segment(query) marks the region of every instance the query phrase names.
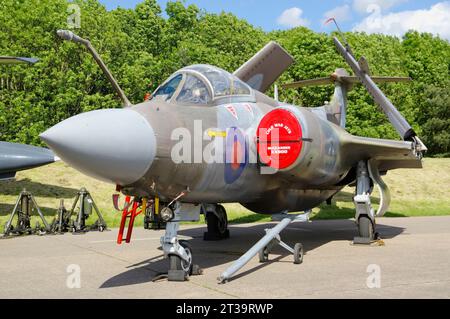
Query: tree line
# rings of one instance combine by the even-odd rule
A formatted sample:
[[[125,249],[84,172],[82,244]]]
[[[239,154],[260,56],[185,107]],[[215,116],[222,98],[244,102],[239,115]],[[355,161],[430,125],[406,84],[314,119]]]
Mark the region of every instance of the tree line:
[[[0,66],[0,140],[42,145],[38,135],[46,129],[71,116],[96,109],[120,107],[120,102],[100,70],[86,50],[72,43],[64,42],[57,37],[56,30],[66,29],[69,15],[68,4],[73,3],[80,7],[80,28],[73,30],[83,37],[89,38],[119,81],[125,92],[133,103],[141,102],[146,92],[152,91],[173,72],[184,66],[197,63],[213,64],[232,72],[247,60],[270,40],[276,40],[294,56],[296,62],[277,82],[282,83],[330,75],[336,68],[343,67],[351,71],[335,49],[331,34],[318,33],[303,27],[282,31],[266,32],[229,13],[214,14],[180,1],[168,2],[164,13],[155,0],[144,0],[133,9],[119,8],[109,11],[96,0],[77,0],[69,3],[65,0],[2,0],[0,4],[0,55],[32,56],[41,59],[35,66]],[[412,31],[400,38],[384,35],[370,35],[363,33],[346,33],[346,37],[358,57],[363,55],[368,59],[373,75],[410,76],[415,82],[383,85],[382,89],[412,125],[429,149],[429,155],[450,156],[450,45],[448,41],[429,34]],[[380,138],[400,138],[361,85],[355,87],[349,94],[348,129],[352,134]],[[334,88],[326,86],[280,91],[280,100],[303,106],[320,106],[331,97]]]

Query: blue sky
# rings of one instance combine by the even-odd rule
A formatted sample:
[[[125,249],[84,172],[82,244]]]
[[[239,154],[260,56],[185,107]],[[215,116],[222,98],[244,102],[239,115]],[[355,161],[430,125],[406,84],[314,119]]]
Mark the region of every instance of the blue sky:
[[[304,25],[316,31],[328,32],[334,29],[330,26],[323,26],[324,17],[334,16],[338,19],[342,27],[346,31],[356,30],[371,33],[381,33],[392,34],[400,36],[410,29],[437,34],[444,38],[450,39],[450,1],[446,0],[340,0],[333,1],[327,0],[274,0],[186,0],[186,4],[194,4],[210,12],[218,13],[222,11],[230,12],[267,31],[290,28],[295,26]],[[142,0],[100,0],[109,9],[113,9],[119,6],[127,8],[132,8]],[[157,0],[164,10],[167,0]]]

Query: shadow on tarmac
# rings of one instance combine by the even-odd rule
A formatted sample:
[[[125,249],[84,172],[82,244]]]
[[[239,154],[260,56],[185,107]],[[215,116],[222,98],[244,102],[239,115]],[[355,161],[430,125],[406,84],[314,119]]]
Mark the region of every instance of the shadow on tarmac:
[[[204,269],[226,264],[236,260],[242,255],[265,234],[265,229],[273,227],[274,223],[255,224],[247,227],[229,227],[231,236],[227,240],[215,242],[203,242],[203,232],[207,230],[204,226],[180,231],[178,235],[190,237],[189,244],[193,248],[194,262]],[[295,223],[288,226],[281,234],[282,240],[292,246],[297,242],[301,242],[305,250],[306,259],[308,252],[334,241],[352,241],[354,237],[358,235],[354,220],[329,220],[306,223]],[[168,260],[163,258],[163,253],[158,256],[128,267],[126,271],[111,278],[102,284],[99,288],[108,288],[147,283],[159,275],[167,272],[169,264]],[[290,254],[277,245],[271,253],[269,262],[260,264],[233,277],[232,280],[245,276],[275,262],[294,262],[282,259]],[[378,224],[377,229],[382,239],[391,239],[403,233],[405,228],[382,225]]]

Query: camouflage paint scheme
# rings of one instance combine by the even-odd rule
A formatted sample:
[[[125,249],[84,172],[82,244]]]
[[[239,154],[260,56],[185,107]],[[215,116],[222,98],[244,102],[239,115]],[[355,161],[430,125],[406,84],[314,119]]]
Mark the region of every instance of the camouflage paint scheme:
[[[211,128],[218,131],[223,131],[236,126],[245,132],[249,152],[256,153],[256,130],[263,116],[274,109],[275,100],[271,105],[262,102],[250,103],[231,103],[215,106],[190,106],[150,101],[131,108],[141,114],[156,132],[157,154],[152,166],[140,180],[133,184],[124,186],[123,190],[126,194],[160,196],[162,200],[170,200],[186,189],[191,190],[181,201],[196,203],[215,203],[238,202],[258,213],[278,213],[285,210],[292,211],[300,211],[313,208],[334,195],[348,184],[342,182],[361,159],[367,158],[372,154],[381,160],[385,158],[387,165],[397,158],[403,160],[411,154],[411,142],[379,141],[383,147],[371,147],[375,140],[354,137],[338,126],[316,116],[309,109],[288,105],[281,106],[297,115],[300,120],[305,139],[311,140],[304,143],[300,156],[299,163],[294,172],[286,174],[282,172],[272,175],[260,175],[260,166],[256,163],[246,165],[239,178],[231,184],[226,183],[225,163],[201,164],[192,163],[176,164],[171,160],[171,151],[177,142],[170,139],[171,133],[175,128],[184,127],[193,133],[194,129],[194,120],[202,120],[203,129]],[[231,105],[237,111],[237,119],[225,108]],[[216,136],[220,140],[225,144],[227,138]],[[203,149],[211,142],[203,140]],[[410,156],[407,160],[416,161],[416,157]],[[250,105],[252,112],[247,109],[244,104]],[[363,146],[368,146],[368,150],[364,151]],[[350,178],[352,183],[356,176]]]
[[[75,137],[77,128],[83,125],[83,114],[65,121],[41,135],[42,139],[64,160],[85,173],[118,185],[124,194],[141,197],[159,197],[162,202],[170,202],[182,192],[188,190],[180,202],[208,204],[238,202],[255,212],[267,214],[307,210],[314,208],[334,195],[344,187],[355,182],[358,162],[370,160],[382,174],[394,168],[421,168],[421,156],[416,151],[414,142],[364,138],[350,135],[345,129],[346,92],[351,88],[343,81],[339,82],[343,70],[336,70],[336,92],[331,104],[318,108],[306,108],[281,103],[263,94],[294,60],[276,43],[271,42],[232,75],[217,68],[202,65],[187,67],[177,72],[156,91],[152,100],[124,109],[138,114],[146,121],[154,136],[129,135],[135,149],[145,148],[149,142],[156,149],[147,169],[134,182],[124,183],[105,174],[100,176],[91,163],[77,161],[78,154],[88,155],[96,146],[91,146],[79,154],[69,148],[76,144]],[[275,109],[284,109],[296,118],[301,127],[303,139],[300,155],[292,165],[273,174],[266,175],[260,174],[261,164],[256,161],[249,163],[247,158],[257,158],[257,130],[262,118]],[[222,144],[225,151],[224,158],[236,149],[235,141],[227,141],[230,130],[240,130],[244,136],[237,147],[241,152],[242,163],[175,163],[170,154],[179,141],[171,137],[176,129],[183,128],[189,132],[193,140],[197,138],[194,133],[197,121],[201,121],[203,137],[209,137]],[[215,99],[211,83],[206,83],[213,99],[204,105],[179,103],[177,99],[189,73],[207,82],[205,75],[197,71],[203,68],[211,68],[229,75],[231,83],[240,84],[234,80],[248,83],[249,94],[227,96]],[[183,76],[170,98],[158,98],[158,91],[179,74]],[[67,135],[64,141],[56,141],[64,126],[68,127],[68,121],[73,122],[71,136]],[[107,153],[105,148],[103,165],[108,166],[109,159],[120,156],[111,150]],[[96,126],[107,125],[99,112],[95,117]],[[135,123],[120,123],[127,127],[124,131],[133,132]],[[202,151],[212,141],[204,138],[200,142]],[[82,43],[75,35],[67,34],[66,39]],[[136,155],[130,152],[129,157],[134,162]],[[131,169],[132,164],[123,166],[125,170]],[[119,139],[128,133],[116,134]],[[190,150],[195,153],[195,141]],[[124,104],[128,105],[129,101],[123,97]],[[119,142],[117,149],[123,153]],[[103,110],[104,114],[114,110]],[[102,147],[101,142],[96,145]]]

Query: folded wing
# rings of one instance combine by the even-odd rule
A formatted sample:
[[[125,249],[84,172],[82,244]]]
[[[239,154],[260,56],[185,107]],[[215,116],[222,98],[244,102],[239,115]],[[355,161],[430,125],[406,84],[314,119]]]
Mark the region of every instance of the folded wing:
[[[261,92],[266,92],[275,81],[280,77],[282,73],[290,67],[294,61],[293,57],[277,43],[272,41],[270,42],[237,70],[233,74],[248,84],[252,88]]]

